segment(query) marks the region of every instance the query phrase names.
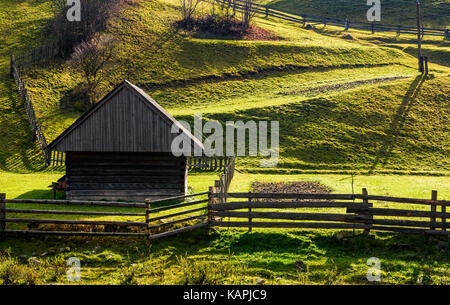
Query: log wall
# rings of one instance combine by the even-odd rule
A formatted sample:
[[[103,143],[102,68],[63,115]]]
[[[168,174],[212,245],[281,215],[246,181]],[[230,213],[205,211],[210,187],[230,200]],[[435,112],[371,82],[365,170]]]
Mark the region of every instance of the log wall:
[[[91,152],[67,152],[66,159],[66,176],[67,186],[66,195],[68,200],[113,200],[144,201],[148,198],[156,199],[185,194],[187,185],[187,163],[185,157],[175,157],[169,153],[113,153]]]

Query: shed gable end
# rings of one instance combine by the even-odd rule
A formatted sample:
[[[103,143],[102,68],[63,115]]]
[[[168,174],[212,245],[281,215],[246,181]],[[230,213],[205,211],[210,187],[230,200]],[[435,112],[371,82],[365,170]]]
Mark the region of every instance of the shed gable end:
[[[91,112],[62,138],[52,149],[59,151],[83,151],[87,152],[91,151],[104,152],[170,152],[172,140],[177,135],[171,133],[172,122],[162,115],[161,112],[136,91],[125,84],[104,100],[100,102],[101,104]]]

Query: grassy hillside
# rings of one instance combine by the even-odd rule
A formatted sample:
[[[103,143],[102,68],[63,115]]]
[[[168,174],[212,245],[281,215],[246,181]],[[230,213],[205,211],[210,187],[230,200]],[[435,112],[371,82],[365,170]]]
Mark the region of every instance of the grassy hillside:
[[[14,82],[9,75],[9,56],[40,45],[45,41],[46,34],[43,30],[51,17],[50,10],[50,1],[23,1],[5,0],[0,2],[0,170],[26,171],[40,169],[44,166],[36,144],[33,139],[26,116],[21,105]]]
[[[449,68],[431,64],[432,79],[416,79],[416,64],[407,35],[397,40],[385,34],[371,36],[361,32],[352,32],[351,40],[341,32],[302,29],[296,25],[258,17],[255,24],[275,34],[282,40],[274,41],[253,41],[191,38],[187,32],[171,33],[170,39],[155,42],[149,38],[148,33],[169,31],[167,25],[179,18],[178,2],[173,0],[159,1],[144,0],[123,10],[120,19],[111,20],[108,32],[120,37],[121,41],[111,66],[102,73],[108,76],[101,86],[104,94],[123,79],[127,79],[142,87],[177,118],[191,120],[194,113],[203,113],[205,118],[222,121],[258,119],[279,120],[281,124],[281,155],[280,168],[290,171],[346,171],[351,170],[443,173],[448,171],[448,130],[445,123],[448,113],[445,102],[449,92]],[[26,82],[38,117],[49,142],[81,115],[72,96],[73,89],[82,81],[82,76],[71,69],[65,59],[56,59],[25,71]],[[49,12],[36,18],[36,45],[43,41],[43,29],[49,17]],[[432,39],[428,47],[440,55],[441,61],[447,62],[447,47]],[[32,1],[16,7],[9,7],[4,11],[23,12],[34,9],[33,4],[43,6],[47,1]],[[4,50],[4,76],[9,89],[3,94],[13,96],[15,87],[7,76],[7,57],[13,50]],[[241,159],[239,165],[251,169],[257,166],[257,160]],[[13,158],[6,150],[2,155]],[[28,45],[16,42],[22,49]],[[161,19],[153,18],[155,11]],[[4,41],[8,46],[15,42]],[[10,133],[3,136],[8,140]]]
[[[366,1],[342,0],[337,1],[335,0],[263,0],[260,2],[274,8],[283,9],[295,13],[340,19],[344,19],[348,18],[355,21],[367,22],[366,14],[369,8],[366,4]],[[381,24],[404,25],[416,26],[416,5],[415,1],[403,0],[383,0],[381,3]],[[441,27],[450,26],[450,3],[445,0],[427,0],[421,2],[421,14],[424,26]]]
[[[449,110],[445,105],[449,90],[448,68],[436,65],[431,66],[434,80],[416,79],[416,59],[397,48],[382,47],[366,41],[342,39],[342,34],[334,35],[305,30],[292,25],[259,18],[256,23],[282,37],[282,41],[239,41],[190,38],[179,32],[156,53],[143,34],[158,25],[150,19],[149,11],[155,10],[176,21],[177,11],[165,2],[142,1],[140,6],[124,11],[127,22],[133,22],[133,27],[123,25],[124,20],[115,20],[110,27],[111,32],[121,36],[123,40],[113,64],[106,72],[109,81],[103,84],[104,94],[115,84],[126,78],[142,87],[177,118],[191,121],[195,113],[203,113],[205,118],[223,121],[230,120],[279,120],[281,124],[281,156],[280,167],[285,169],[338,171],[349,170],[384,171],[446,172],[449,168],[448,153],[448,131],[445,122]],[[71,91],[82,78],[69,69],[66,61],[60,60],[37,67],[27,72],[27,84],[47,137],[51,141],[81,114],[72,108]],[[239,163],[244,169],[257,167],[257,160],[243,158]]]
[[[127,238],[91,238],[76,237],[33,239],[27,237],[5,238],[0,241],[0,283],[31,284],[268,284],[369,284],[365,276],[368,270],[367,259],[374,256],[380,258],[382,269],[381,284],[446,284],[450,283],[449,252],[438,247],[438,241],[427,236],[385,233],[362,234],[358,231],[350,232],[318,230],[256,229],[250,234],[243,230],[228,229],[214,231],[209,236],[202,230],[154,241],[150,247],[143,239]],[[447,198],[449,191],[447,187],[449,177],[357,176],[354,181],[355,191],[367,186],[369,193],[409,197],[429,198],[431,188],[439,189],[439,198]],[[233,191],[248,191],[252,181],[317,181],[333,187],[333,192],[344,193],[351,191],[351,178],[340,175],[250,175],[237,173],[231,187]],[[31,174],[10,174],[7,192],[12,197],[37,197],[36,193],[22,193],[24,189],[45,188],[44,180],[49,178],[47,173]],[[65,275],[65,261],[70,257],[79,257],[82,265],[82,277],[79,283],[69,283]],[[211,175],[189,175],[195,190],[203,190],[210,183]],[[21,190],[15,186],[11,182],[26,182]],[[32,256],[43,264],[32,264],[27,260]],[[61,210],[69,208],[58,204],[48,208]],[[83,210],[100,209],[97,207],[77,207]],[[297,267],[300,260],[306,268],[301,269]],[[143,212],[137,208],[130,211]],[[8,274],[7,269],[16,271]]]
[[[449,198],[449,116],[450,70],[445,66],[448,62],[448,43],[435,39],[427,39],[424,48],[433,51],[433,57],[440,57],[431,67],[429,78],[418,77],[412,36],[389,34],[370,35],[356,30],[346,33],[332,28],[307,30],[292,24],[258,18],[255,24],[281,37],[276,41],[253,41],[193,38],[183,30],[167,37],[167,24],[154,16],[173,22],[179,17],[178,0],[143,0],[123,11],[121,19],[112,20],[107,32],[120,36],[121,43],[101,85],[103,94],[125,78],[142,87],[177,118],[190,121],[195,113],[202,113],[207,120],[279,120],[281,128],[281,160],[278,169],[260,170],[256,159],[240,158],[231,191],[249,191],[252,182],[318,181],[330,187],[334,193],[358,192],[365,186],[371,194],[405,197],[430,198],[430,190],[438,190],[438,199]],[[450,284],[449,252],[429,237],[386,233],[363,234],[339,231],[254,229],[252,233],[232,229],[214,231],[209,235],[200,231],[153,242],[150,247],[143,239],[123,238],[101,238],[90,240],[80,237],[34,239],[9,236],[0,241],[0,284],[68,284],[65,275],[67,257],[79,257],[82,264],[82,284],[366,284],[367,259],[374,256],[380,258],[382,266],[382,284]],[[63,174],[60,168],[45,169],[18,98],[14,83],[9,76],[8,60],[10,55],[44,43],[51,35],[45,29],[51,17],[49,0],[2,0],[0,8],[0,192],[6,192],[8,198],[52,198],[52,193],[47,186]],[[38,116],[48,140],[52,140],[81,114],[72,93],[83,77],[70,69],[66,60],[58,58],[26,70],[26,82]],[[194,192],[205,191],[217,177],[217,173],[189,173],[189,185]],[[170,39],[154,43],[148,36],[155,31]],[[48,209],[65,210],[73,207],[49,204]],[[358,170],[375,174],[371,175],[348,175]],[[31,264],[29,257],[37,257],[43,264]],[[409,173],[414,175],[382,175],[378,173]],[[100,208],[86,206],[80,209],[91,210]],[[297,268],[300,261],[306,268]],[[37,208],[31,204],[20,207]]]

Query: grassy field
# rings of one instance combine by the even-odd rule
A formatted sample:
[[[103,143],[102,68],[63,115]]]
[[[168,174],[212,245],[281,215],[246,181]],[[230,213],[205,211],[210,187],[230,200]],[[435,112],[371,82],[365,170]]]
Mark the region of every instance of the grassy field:
[[[46,284],[50,283],[67,284],[368,284],[366,274],[368,270],[367,258],[378,257],[381,262],[381,284],[450,284],[450,257],[448,251],[440,247],[439,241],[422,236],[385,233],[372,233],[366,236],[361,231],[266,229],[255,229],[249,234],[245,230],[223,229],[213,231],[208,234],[202,230],[160,240],[147,244],[142,239],[124,238],[48,238],[9,236],[0,241],[0,282],[12,284]],[[355,176],[353,188],[358,193],[361,187],[367,187],[370,194],[424,198],[430,198],[430,189],[438,189],[439,199],[449,197],[449,177],[379,176]],[[334,193],[348,193],[352,191],[351,177],[339,175],[283,175],[241,174],[237,173],[230,191],[248,191],[252,182],[257,181],[263,182],[316,181],[332,187]],[[43,199],[51,195],[45,188],[45,180],[58,177],[59,173],[47,174],[3,174],[0,181],[21,181],[23,186],[20,190],[15,185],[5,190],[10,198],[36,198],[32,191],[40,193]],[[78,257],[81,261],[82,282],[69,282],[65,276],[66,268],[65,261],[70,257]],[[216,174],[190,174],[190,185],[194,191],[202,191],[215,180]],[[100,210],[93,207],[76,207],[77,210]],[[62,206],[46,206],[50,209],[69,209]],[[126,208],[130,212],[143,210]],[[115,212],[121,208],[107,209]],[[127,220],[138,220],[128,216]],[[25,205],[32,208],[38,205]]]
[[[337,5],[335,0],[264,0],[260,2],[274,8],[283,9],[292,12],[302,14],[306,14],[323,17],[327,17],[344,20],[348,18],[353,21],[368,22],[366,15],[368,10],[371,6],[366,5],[366,1],[341,0]],[[381,24],[402,25],[416,26],[416,3],[403,0],[386,0],[381,2]],[[424,26],[433,27],[444,27],[449,25],[450,19],[450,6],[447,0],[430,0],[421,2],[421,15]]]
[[[180,17],[175,1],[142,1],[139,5],[123,12],[127,18],[112,21],[108,31],[123,38],[111,67],[103,72],[109,76],[102,88],[105,94],[117,83],[125,78],[143,88],[176,118],[191,121],[194,113],[202,113],[206,120],[217,120],[223,123],[227,120],[277,120],[281,122],[280,159],[279,168],[303,170],[324,170],[340,172],[347,170],[364,171],[373,173],[406,172],[441,174],[448,172],[448,130],[444,127],[448,109],[445,105],[449,90],[448,67],[435,64],[430,65],[431,76],[427,79],[417,79],[415,58],[398,48],[409,48],[402,44],[409,39],[406,34],[395,43],[387,41],[385,34],[370,36],[361,32],[351,32],[355,39],[345,39],[345,34],[341,32],[302,29],[296,25],[258,17],[256,24],[278,35],[282,41],[255,41],[204,39],[193,38],[183,32],[175,34],[163,47],[155,52],[153,43],[147,41],[144,34],[161,25],[153,20],[149,12],[157,11],[170,21]],[[52,140],[82,114],[75,109],[71,91],[81,80],[81,76],[71,70],[65,61],[57,59],[27,71],[26,82],[38,116],[48,140]],[[431,40],[429,49],[439,49],[439,62],[446,61],[446,47],[440,48],[438,40]],[[255,168],[257,160],[245,158],[238,163],[245,168]]]
[[[359,193],[364,186],[371,194],[430,199],[431,190],[438,190],[438,199],[448,199],[450,192],[449,160],[448,99],[450,88],[449,43],[437,38],[425,38],[424,49],[431,61],[429,78],[417,77],[413,36],[352,31],[320,26],[307,30],[290,23],[261,18],[255,20],[255,24],[281,37],[279,41],[254,41],[192,38],[191,33],[180,31],[157,50],[147,36],[156,29],[163,32],[168,29],[153,16],[175,21],[179,16],[179,3],[174,0],[156,1],[144,0],[122,12],[123,19],[112,20],[107,31],[123,38],[111,65],[104,73],[109,77],[101,85],[104,94],[121,80],[127,79],[142,87],[176,118],[191,121],[194,113],[202,113],[205,120],[279,120],[281,129],[281,158],[278,168],[261,170],[255,158],[240,158],[231,191],[249,191],[252,182],[317,181],[332,188],[334,193]],[[256,229],[251,232],[231,230],[214,230],[208,234],[201,230],[147,244],[144,240],[129,238],[47,238],[11,236],[0,240],[0,284],[75,284],[66,280],[66,259],[74,256],[81,259],[83,284],[366,284],[367,258],[380,257],[382,269],[382,284],[450,284],[450,255],[439,241],[428,237],[398,234],[331,231]],[[0,193],[7,193],[7,198],[53,198],[48,185],[63,175],[63,169],[44,167],[18,98],[13,80],[9,76],[9,55],[46,43],[52,37],[45,28],[52,17],[47,0],[5,1],[0,2],[0,169]],[[82,77],[70,69],[65,59],[55,59],[26,71],[26,83],[47,139],[52,140],[82,114],[72,97],[72,92]],[[219,174],[191,173],[189,177],[190,192],[205,192]],[[304,10],[312,1],[279,1],[269,3],[275,7]],[[8,206],[68,210],[67,206],[26,204]],[[321,15],[328,14],[324,0],[308,13]],[[350,17],[358,16],[360,8],[351,9],[342,2]],[[106,210],[98,207],[77,207],[78,210]],[[433,6],[441,9],[443,1],[432,1]],[[126,217],[121,220],[139,220],[135,217]],[[111,219],[106,216],[89,219]]]

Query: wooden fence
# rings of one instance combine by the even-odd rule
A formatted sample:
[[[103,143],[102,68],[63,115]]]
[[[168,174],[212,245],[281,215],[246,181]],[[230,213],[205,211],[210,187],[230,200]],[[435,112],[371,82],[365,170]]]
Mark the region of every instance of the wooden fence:
[[[227,165],[224,169],[224,171],[220,177],[219,180],[215,180],[215,182],[214,186],[209,189],[210,193],[224,193],[224,194],[228,193],[229,187],[234,176],[235,168],[235,161],[236,161],[235,157],[230,157]],[[214,202],[226,202],[226,195],[225,197],[220,198],[216,198],[215,197]]]
[[[195,157],[189,157],[188,160],[188,165],[189,169],[198,170],[210,170],[208,171],[222,170],[226,169],[232,161],[232,158],[228,157],[220,156],[215,156],[211,157],[203,156],[197,157],[193,156]]]
[[[231,10],[234,12],[242,12],[246,9],[252,12],[252,13],[262,15],[266,17],[272,17],[301,24],[304,26],[308,23],[314,25],[324,25],[325,28],[328,25],[344,28],[345,30],[354,29],[371,31],[372,33],[379,32],[394,32],[398,34],[418,34],[418,27],[397,25],[384,25],[380,24],[350,21],[349,19],[337,19],[325,17],[321,17],[304,14],[298,14],[284,10],[272,8],[267,6],[255,3],[249,3],[243,0],[215,0],[222,8]],[[450,34],[449,29],[442,29],[421,27],[421,33],[422,37],[426,35],[431,36],[442,36],[450,40]]]
[[[437,192],[433,191],[431,200],[368,195],[364,188],[362,194],[308,194],[254,193],[213,193],[211,198],[224,198],[239,200],[237,202],[217,203],[209,205],[209,222],[211,226],[228,227],[248,227],[250,231],[254,228],[309,228],[332,229],[359,229],[379,231],[449,235],[447,219],[450,215],[445,211],[450,201],[437,200]],[[418,209],[384,207],[386,203],[398,205],[409,204],[428,207],[428,210]],[[295,211],[298,209],[309,209],[308,213]],[[382,207],[373,207],[379,202],[383,202]],[[262,221],[253,221],[256,219],[265,219]],[[336,212],[337,208],[343,212]],[[226,217],[230,221],[223,221]],[[441,211],[436,211],[439,206]]]
[[[14,61],[16,66],[20,68],[40,63],[45,60],[53,58],[58,54],[59,49],[57,43],[49,43],[51,44],[44,45],[30,50],[30,51],[18,54],[11,56],[11,62]]]
[[[191,197],[198,196],[207,195],[208,192],[194,194],[161,199],[152,201],[148,200],[144,203],[132,202],[92,201],[68,200],[11,199],[6,199],[6,194],[0,194],[0,233],[44,234],[45,235],[70,235],[75,236],[79,235],[96,236],[141,236],[150,239],[167,236],[194,229],[207,225],[206,220],[206,213],[187,217],[182,219],[173,220],[172,218],[176,216],[192,214],[200,211],[206,211],[208,199],[192,201],[192,202],[164,206],[152,209],[151,205],[159,204],[177,200],[184,200]],[[17,208],[17,205],[27,205],[31,204],[48,205],[60,205],[77,207],[82,206],[98,206],[105,207],[142,209],[142,212],[117,212],[60,210]],[[57,219],[41,218],[35,215],[69,215],[107,217],[141,217],[143,221],[124,221]],[[13,229],[7,228],[7,223],[24,224],[28,224],[35,227],[41,224],[64,225],[81,225],[80,230],[75,230],[72,228],[68,230],[59,230]],[[164,227],[183,222],[191,221],[197,219],[201,221],[193,225],[188,222],[188,225],[179,229],[153,234]],[[182,210],[175,213],[160,216],[158,213],[162,211],[174,210],[190,206],[202,204],[205,205],[189,210]],[[9,215],[25,215],[33,214],[33,217],[21,218],[23,217],[9,217]],[[126,227],[126,232],[118,231],[118,227]],[[7,204],[14,204],[14,208],[9,208]],[[167,219],[171,219],[171,222],[160,222]],[[131,227],[140,228],[136,230],[131,230]],[[103,227],[100,232],[98,225]],[[156,221],[161,223],[155,224]]]
[[[46,151],[47,143],[46,139],[36,118],[35,112],[31,101],[28,95],[27,90],[20,73],[21,68],[39,63],[50,58],[54,58],[58,53],[58,46],[55,42],[50,44],[35,48],[27,52],[11,56],[10,61],[10,74],[14,79],[17,86],[21,101],[26,113],[32,130],[34,134],[46,163],[50,164],[50,153]]]
[[[433,190],[431,199],[417,199],[368,195],[364,188],[362,194],[310,194],[288,193],[220,193],[214,188],[210,188],[211,191],[183,196],[179,196],[152,201],[148,200],[144,203],[132,202],[82,201],[74,200],[5,199],[5,194],[0,194],[0,233],[48,234],[61,235],[140,236],[152,240],[173,235],[202,227],[245,227],[250,231],[254,228],[298,228],[321,229],[358,229],[378,231],[440,235],[450,235],[447,219],[450,215],[446,210],[450,202],[445,200],[437,200],[437,192]],[[117,212],[60,210],[17,208],[17,204],[49,204],[53,205],[118,207],[123,208],[142,208],[143,212]],[[9,217],[10,214],[57,215],[71,215],[121,217],[127,216],[142,217],[142,221],[79,220],[65,219],[52,219]],[[62,230],[11,229],[6,227],[8,223],[71,225],[83,225],[84,231]],[[179,199],[184,202],[168,205],[162,204]],[[405,204],[412,204],[419,208],[401,207]],[[118,231],[117,227],[125,227],[126,231]],[[198,197],[189,202],[184,201],[193,197]],[[104,226],[103,230],[97,232],[99,226]],[[16,204],[12,209],[6,204]],[[223,198],[237,201],[226,202]],[[178,228],[173,228],[174,224],[180,224]],[[130,227],[141,228],[133,231]],[[202,199],[206,194],[208,198]]]
[[[219,157],[215,156],[211,157],[203,156],[197,157],[189,157],[187,162],[189,170],[211,171],[224,170],[229,167],[231,162],[232,162],[232,158],[228,157]],[[65,153],[63,152],[52,151],[50,157],[50,164],[53,166],[63,166],[65,163]]]
[[[24,108],[32,131],[37,141],[44,159],[48,164],[49,156],[46,149],[47,145],[46,139],[42,131],[41,127],[36,118],[34,108],[28,94],[27,90],[23,81],[20,74],[20,70],[13,56],[11,59],[11,74],[13,77],[17,86],[21,101]]]

